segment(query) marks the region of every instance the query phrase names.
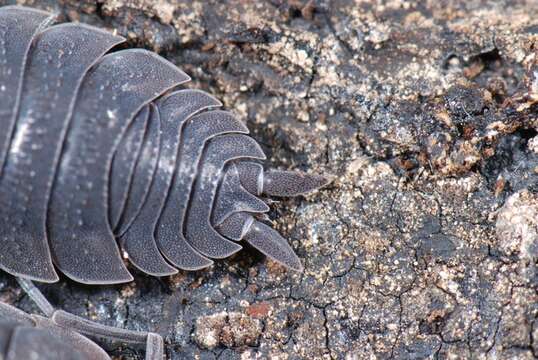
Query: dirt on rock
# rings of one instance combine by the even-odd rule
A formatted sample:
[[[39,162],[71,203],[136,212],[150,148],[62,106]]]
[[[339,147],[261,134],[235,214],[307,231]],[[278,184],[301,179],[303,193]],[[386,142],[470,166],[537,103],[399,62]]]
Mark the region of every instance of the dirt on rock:
[[[236,312],[222,312],[212,315],[199,317],[196,321],[194,336],[196,343],[200,346],[207,349],[213,349],[219,346],[230,348],[237,347],[252,346],[256,346],[262,329],[259,321],[245,314]]]
[[[61,13],[63,20],[85,22],[126,36],[130,45],[153,49],[179,66],[194,79],[188,86],[211,92],[247,124],[268,155],[270,166],[335,175],[335,181],[327,188],[306,197],[281,201],[272,206],[271,219],[301,257],[306,271],[300,274],[289,272],[249,248],[203,272],[183,272],[170,278],[156,279],[137,273],[135,283],[120,287],[86,287],[63,279],[59,284],[39,286],[57,307],[110,325],[156,331],[165,337],[168,358],[227,359],[429,359],[533,359],[538,357],[538,202],[538,7],[534,0],[409,1],[326,0],[206,1],[162,0],[32,1],[17,2]],[[29,311],[37,311],[6,274],[0,275],[0,298]],[[122,347],[111,354],[128,359],[143,358],[143,351]]]

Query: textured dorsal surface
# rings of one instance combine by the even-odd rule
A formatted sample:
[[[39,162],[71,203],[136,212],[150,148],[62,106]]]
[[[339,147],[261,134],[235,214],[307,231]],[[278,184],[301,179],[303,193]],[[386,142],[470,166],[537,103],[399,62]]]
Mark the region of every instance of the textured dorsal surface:
[[[114,284],[132,280],[125,259],[147,274],[158,276],[171,275],[179,270],[199,270],[240,250],[242,241],[248,242],[268,256],[292,269],[301,270],[301,264],[286,240],[258,219],[269,210],[265,196],[293,196],[313,190],[327,183],[323,177],[284,171],[265,171],[261,163],[265,155],[244,124],[230,112],[217,109],[222,103],[200,90],[180,89],[190,79],[180,69],[160,56],[143,49],[114,49],[125,39],[83,24],[52,24],[53,15],[21,7],[0,7],[0,98],[0,129],[7,129],[0,134],[0,268],[14,275],[43,282],[53,282],[58,279],[57,270],[76,281],[89,284]],[[41,336],[30,331],[25,336]]]
[[[8,150],[0,180],[0,197],[2,201],[0,215],[4,220],[0,229],[0,240],[7,256],[12,256],[5,259],[3,265],[13,271],[30,275],[37,280],[54,281],[57,277],[52,266],[51,258],[46,239],[45,217],[56,164],[67,128],[70,121],[78,89],[86,73],[95,62],[112,47],[123,39],[90,27],[61,24],[45,30],[36,36],[26,65],[12,143]],[[28,264],[20,260],[29,260],[32,264],[32,273],[28,274]],[[29,256],[21,257],[21,254],[33,254]],[[57,50],[64,49],[62,53]]]
[[[0,134],[0,174],[6,156],[15,123],[22,85],[24,70],[27,62],[29,49],[38,33],[51,22],[53,18],[50,14],[37,10],[13,6],[5,6],[0,13],[0,119],[2,127]]]

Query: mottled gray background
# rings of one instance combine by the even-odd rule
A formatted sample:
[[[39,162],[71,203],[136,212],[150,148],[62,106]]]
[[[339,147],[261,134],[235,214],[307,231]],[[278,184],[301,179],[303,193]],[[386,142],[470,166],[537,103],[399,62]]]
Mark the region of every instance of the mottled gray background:
[[[165,336],[169,358],[232,359],[424,359],[428,358],[527,359],[538,358],[538,104],[538,3],[534,1],[378,1],[322,0],[225,1],[141,0],[57,1],[19,1],[23,3],[61,13],[63,20],[86,22],[127,36],[131,45],[155,50],[185,70],[195,79],[189,86],[213,92],[246,123],[267,152],[273,167],[336,174],[335,183],[314,195],[275,203],[271,214],[275,225],[294,246],[306,267],[304,274],[292,274],[248,249],[206,271],[182,273],[171,278],[157,279],[138,274],[134,283],[125,286],[87,287],[68,281],[41,287],[56,306],[107,324],[132,329],[151,329]],[[11,278],[3,273],[0,277],[0,299],[36,311]],[[112,351],[113,356],[129,359],[144,355],[125,348]]]

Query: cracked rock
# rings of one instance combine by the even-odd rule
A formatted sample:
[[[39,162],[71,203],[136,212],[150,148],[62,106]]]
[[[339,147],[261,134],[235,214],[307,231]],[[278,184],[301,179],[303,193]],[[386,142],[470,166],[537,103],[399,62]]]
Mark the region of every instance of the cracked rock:
[[[167,358],[172,359],[485,359],[529,359],[538,357],[538,204],[538,19],[535,1],[493,0],[410,1],[348,0],[0,0],[0,4],[19,3],[59,13],[60,19],[85,22],[127,37],[128,45],[155,50],[193,77],[187,87],[208,91],[245,123],[268,156],[267,166],[334,175],[336,180],[328,187],[311,195],[272,203],[270,219],[299,255],[306,271],[293,274],[249,248],[202,271],[186,272],[160,279],[141,274],[131,267],[136,281],[122,286],[83,286],[62,278],[58,284],[38,284],[54,306],[108,325],[130,329],[156,331],[165,337]],[[0,271],[0,299],[29,312],[39,312],[11,277]],[[111,351],[116,358],[145,359],[143,350],[125,347]]]

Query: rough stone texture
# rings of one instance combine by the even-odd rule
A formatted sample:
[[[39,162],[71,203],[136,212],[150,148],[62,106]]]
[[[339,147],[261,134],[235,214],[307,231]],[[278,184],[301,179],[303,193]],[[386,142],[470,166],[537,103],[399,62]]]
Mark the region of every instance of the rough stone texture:
[[[251,346],[256,346],[262,329],[260,321],[246,314],[235,312],[222,312],[209,316],[201,316],[196,321],[194,337],[197,344],[206,349],[213,349],[218,346],[222,346],[230,348],[234,347]]]
[[[205,89],[218,97],[253,129],[253,136],[264,144],[273,166],[331,173],[338,179],[329,188],[307,197],[275,203],[271,216],[303,260],[306,272],[295,275],[248,249],[206,271],[182,273],[169,279],[157,279],[138,274],[134,283],[121,287],[86,287],[67,281],[41,287],[56,306],[104,323],[134,329],[151,329],[165,335],[169,358],[229,359],[270,358],[280,359],[463,358],[529,359],[538,357],[538,286],[536,224],[538,181],[538,64],[538,9],[534,0],[408,1],[313,0],[231,1],[142,0],[60,1],[21,1],[25,4],[62,12],[64,19],[85,21],[128,37],[131,45],[154,49],[183,68],[195,80],[190,86]],[[35,310],[10,277],[0,275],[0,298],[30,311]],[[112,354],[136,359],[144,353],[123,347]]]
[[[511,195],[506,201],[504,206],[500,210],[497,216],[496,230],[499,243],[499,248],[506,256],[515,255],[519,257],[523,260],[527,260],[532,263],[538,255],[538,199],[537,195],[524,190]]]

